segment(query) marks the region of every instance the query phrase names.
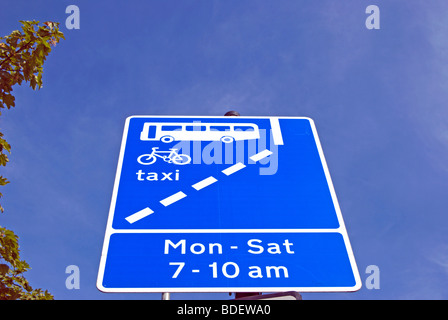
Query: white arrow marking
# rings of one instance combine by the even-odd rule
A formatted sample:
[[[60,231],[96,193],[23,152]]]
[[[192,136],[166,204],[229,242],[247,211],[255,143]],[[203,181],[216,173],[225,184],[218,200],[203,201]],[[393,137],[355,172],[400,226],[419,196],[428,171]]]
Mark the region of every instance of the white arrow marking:
[[[153,211],[148,207],[147,207],[125,218],[128,222],[132,224],[133,223],[153,213],[155,211]]]

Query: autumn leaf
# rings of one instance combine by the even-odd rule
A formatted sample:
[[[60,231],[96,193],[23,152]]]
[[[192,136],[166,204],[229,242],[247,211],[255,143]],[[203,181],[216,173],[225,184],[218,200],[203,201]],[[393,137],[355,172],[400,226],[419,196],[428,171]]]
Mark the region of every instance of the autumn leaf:
[[[0,109],[5,108],[9,109],[16,106],[14,97],[12,93],[14,84],[21,85],[23,81],[28,82],[33,89],[38,89],[42,88],[43,65],[52,48],[65,36],[59,30],[59,24],[48,21],[39,26],[39,21],[19,21],[22,25],[21,30],[15,30],[9,35],[0,38]],[[26,261],[21,259],[17,235],[12,231],[0,226],[0,259],[6,263],[0,263],[0,300],[47,300],[54,298],[47,290],[33,289],[23,275],[30,267]],[[3,133],[0,132],[0,165],[5,166],[9,161],[6,152],[11,153],[11,147],[3,137]],[[0,187],[10,182],[0,175]],[[0,212],[4,213],[4,209],[0,204]],[[4,195],[0,193],[0,199]]]

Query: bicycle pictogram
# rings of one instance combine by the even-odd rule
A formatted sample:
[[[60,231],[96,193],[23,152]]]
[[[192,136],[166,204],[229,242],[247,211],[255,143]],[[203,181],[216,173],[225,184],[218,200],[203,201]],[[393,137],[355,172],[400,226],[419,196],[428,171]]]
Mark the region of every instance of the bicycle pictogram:
[[[156,162],[157,158],[161,158],[168,163],[172,163],[178,165],[185,165],[191,163],[191,156],[184,154],[178,154],[177,151],[179,149],[171,148],[170,147],[169,151],[158,150],[158,147],[153,147],[151,154],[143,154],[138,157],[137,160],[140,164],[145,165],[150,165]]]

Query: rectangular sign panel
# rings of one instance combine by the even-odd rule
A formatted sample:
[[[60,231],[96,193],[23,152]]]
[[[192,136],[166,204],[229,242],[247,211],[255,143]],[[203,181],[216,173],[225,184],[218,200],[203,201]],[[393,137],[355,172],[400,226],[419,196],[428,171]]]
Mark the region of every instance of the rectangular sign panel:
[[[361,287],[358,271],[332,183],[313,121],[308,118],[284,117],[183,117],[133,116],[126,121],[96,287],[105,292],[191,292],[298,291],[303,292],[322,291],[355,291]]]

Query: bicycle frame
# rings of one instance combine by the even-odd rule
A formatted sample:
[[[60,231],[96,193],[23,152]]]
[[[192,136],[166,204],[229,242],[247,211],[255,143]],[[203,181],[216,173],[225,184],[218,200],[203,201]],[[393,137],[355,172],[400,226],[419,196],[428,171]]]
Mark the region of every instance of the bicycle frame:
[[[178,154],[177,149],[173,148],[170,148],[169,151],[160,151],[158,147],[153,147],[151,154],[143,154],[138,157],[137,160],[140,164],[149,165],[155,162],[158,157],[169,163],[173,163],[179,165],[187,164],[191,162],[191,158],[187,155],[182,154]]]
[[[174,156],[178,155],[177,150],[179,149],[172,148],[171,147],[169,151],[158,151],[159,147],[153,147],[152,150],[151,156],[156,156],[164,160],[169,159],[171,160]],[[168,154],[166,153],[170,154],[168,156],[164,155],[160,155],[163,154]]]

